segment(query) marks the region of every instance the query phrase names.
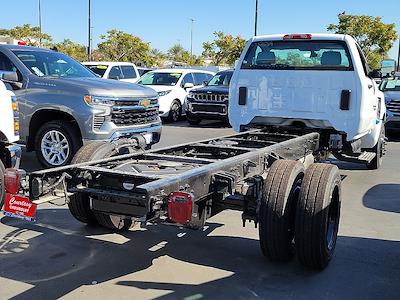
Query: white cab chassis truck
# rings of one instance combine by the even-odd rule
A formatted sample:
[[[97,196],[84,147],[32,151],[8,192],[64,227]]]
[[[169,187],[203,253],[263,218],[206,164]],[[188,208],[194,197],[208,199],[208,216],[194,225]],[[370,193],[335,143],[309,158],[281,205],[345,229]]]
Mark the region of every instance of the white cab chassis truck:
[[[255,37],[249,40],[239,60],[230,85],[229,119],[235,131],[242,132],[251,128],[264,127],[274,127],[283,130],[300,130],[320,133],[320,150],[334,154],[338,159],[365,163],[369,169],[378,169],[381,163],[385,145],[384,120],[386,111],[383,93],[378,88],[373,79],[376,74],[370,72],[359,46],[351,36],[335,34],[279,34]]]
[[[76,154],[71,165],[28,173],[18,170],[6,170],[7,199],[15,199],[26,205],[39,204],[63,198],[67,203],[72,216],[82,223],[106,227],[117,231],[129,229],[135,221],[143,224],[168,222],[194,229],[202,228],[207,219],[226,209],[241,211],[243,225],[252,221],[259,229],[260,249],[271,261],[286,262],[297,256],[302,265],[321,270],[327,266],[334,254],[340,218],[341,196],[341,178],[338,166],[319,162],[330,152],[343,159],[361,161],[373,168],[379,167],[383,153],[385,108],[383,96],[371,79],[364,59],[352,37],[337,35],[305,35],[257,36],[248,42],[232,78],[229,103],[229,117],[236,134],[148,151],[144,151],[145,143],[139,139],[119,140],[113,143],[95,142],[83,146]]]
[[[7,80],[8,72],[0,73],[0,210],[1,210],[6,195],[4,185],[4,180],[5,168],[18,168],[21,155],[21,147],[15,144],[13,144],[19,140],[19,124],[18,107],[14,93],[10,90],[7,89]]]

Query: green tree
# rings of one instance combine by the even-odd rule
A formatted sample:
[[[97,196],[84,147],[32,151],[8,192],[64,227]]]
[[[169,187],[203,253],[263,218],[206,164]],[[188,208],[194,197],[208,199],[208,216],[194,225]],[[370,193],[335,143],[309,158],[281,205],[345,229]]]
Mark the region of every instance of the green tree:
[[[180,64],[189,64],[190,59],[190,55],[189,51],[185,50],[182,45],[178,44],[174,44],[167,52],[168,58],[175,63]]]
[[[32,27],[30,24],[23,24],[25,25],[15,27],[10,29],[0,29],[0,36],[8,36],[18,40],[20,40],[31,46],[39,46],[40,38],[42,41],[42,45],[46,45],[52,41],[51,35],[44,33],[40,33],[40,28],[37,26]]]
[[[151,49],[150,52],[150,58],[151,62],[150,62],[149,66],[154,66],[161,67],[165,65],[165,61],[167,60],[167,55],[161,51],[157,49]]]
[[[246,42],[241,36],[234,36],[220,32],[214,32],[215,39],[210,42],[203,42],[203,57],[212,59],[212,64],[217,65],[225,65],[232,66],[239,57],[245,46]]]
[[[381,60],[386,57],[389,51],[397,38],[397,34],[394,23],[386,24],[382,22],[382,18],[363,15],[350,15],[342,14],[338,16],[339,21],[338,24],[331,24],[327,26],[328,31],[343,34],[347,34],[353,37],[359,44],[371,69],[379,69]]]
[[[83,45],[75,43],[69,39],[65,39],[65,40],[59,43],[52,44],[52,47],[56,50],[60,52],[64,53],[74,58],[79,61],[83,61],[87,60],[87,56],[86,47]]]
[[[111,29],[113,30],[108,31],[106,35],[101,35],[102,42],[98,44],[98,52],[95,57],[100,57],[105,60],[116,61],[121,61],[132,62],[138,64],[143,64],[147,65],[151,64],[150,45],[138,37],[128,33],[120,31],[116,29]]]

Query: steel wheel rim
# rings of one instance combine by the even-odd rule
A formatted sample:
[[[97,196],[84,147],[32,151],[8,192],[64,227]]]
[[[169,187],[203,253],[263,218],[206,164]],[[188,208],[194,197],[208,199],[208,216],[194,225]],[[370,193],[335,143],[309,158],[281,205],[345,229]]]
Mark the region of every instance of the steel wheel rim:
[[[51,130],[45,134],[42,138],[41,143],[41,152],[44,159],[48,164],[56,166],[60,166],[66,162],[69,156],[70,152],[70,145],[68,140],[65,135],[61,132],[56,130]]]

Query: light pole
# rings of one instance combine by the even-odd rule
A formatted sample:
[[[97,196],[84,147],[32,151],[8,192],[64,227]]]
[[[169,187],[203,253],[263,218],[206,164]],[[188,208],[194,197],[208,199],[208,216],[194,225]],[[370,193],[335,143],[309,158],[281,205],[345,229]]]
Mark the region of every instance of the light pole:
[[[397,71],[399,71],[400,73],[400,36],[399,38],[399,47],[398,51],[397,66]]]
[[[190,48],[190,52],[192,58],[193,55],[193,25],[195,21],[193,18],[190,19],[191,23],[191,37]]]
[[[255,29],[254,34],[255,36],[257,35],[257,31],[258,15],[258,0],[256,0],[255,7]]]
[[[88,60],[91,61],[91,57],[92,51],[91,47],[92,41],[92,37],[91,16],[91,0],[88,0]]]
[[[39,29],[39,45],[41,48],[42,42],[42,24],[41,7],[41,0],[38,0],[38,13]]]

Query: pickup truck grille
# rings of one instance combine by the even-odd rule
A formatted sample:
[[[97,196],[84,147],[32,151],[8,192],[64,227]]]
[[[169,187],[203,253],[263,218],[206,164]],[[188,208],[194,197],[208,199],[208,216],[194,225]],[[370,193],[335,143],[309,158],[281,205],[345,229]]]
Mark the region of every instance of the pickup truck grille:
[[[400,116],[400,99],[396,100],[392,100],[388,103],[386,105],[387,109],[396,115]]]
[[[111,116],[111,120],[115,125],[120,126],[126,126],[141,125],[146,124],[153,123],[158,121],[158,108],[151,108],[153,109],[141,110],[137,111],[129,110],[123,110],[113,111]]]
[[[222,102],[225,101],[228,96],[224,94],[213,94],[201,93],[197,93],[193,95],[193,96],[195,100],[204,101]]]
[[[116,100],[115,102],[115,106],[138,106],[140,105],[140,101],[144,99],[138,99],[128,98],[124,100]],[[150,105],[154,105],[158,104],[158,99],[149,99],[150,101]]]

